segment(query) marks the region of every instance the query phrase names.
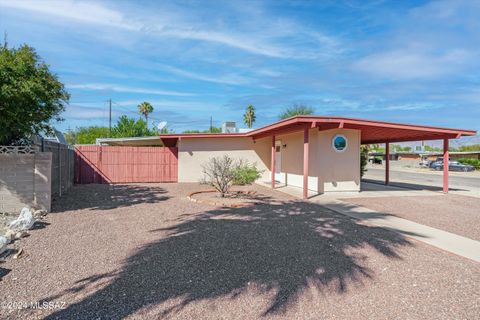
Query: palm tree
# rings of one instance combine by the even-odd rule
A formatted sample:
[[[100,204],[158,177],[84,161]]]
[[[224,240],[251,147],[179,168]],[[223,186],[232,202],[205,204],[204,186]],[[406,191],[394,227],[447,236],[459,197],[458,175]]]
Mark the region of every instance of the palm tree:
[[[146,123],[148,129],[148,115],[153,112],[153,106],[148,102],[142,102],[142,103],[138,105],[138,108],[139,112],[145,116]]]
[[[248,128],[252,128],[252,126],[256,119],[255,113],[255,109],[253,105],[249,105],[246,109],[246,111],[244,115],[244,122],[247,126]]]
[[[296,105],[296,104],[293,106],[285,109],[279,116],[280,120],[288,118],[299,115],[310,115],[314,113],[314,109],[311,107],[303,105]]]

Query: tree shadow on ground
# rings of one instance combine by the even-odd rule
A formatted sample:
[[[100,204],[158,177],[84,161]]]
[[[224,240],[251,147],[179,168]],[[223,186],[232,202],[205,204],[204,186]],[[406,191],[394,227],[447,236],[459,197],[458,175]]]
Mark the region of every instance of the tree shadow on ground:
[[[381,180],[364,178],[360,181],[372,185],[380,186],[379,190],[390,191],[405,191],[405,189],[410,190],[418,190],[439,191],[443,191],[443,186],[426,185],[422,184],[414,183],[402,182],[390,181],[388,186],[385,186],[385,182]],[[449,189],[451,191],[469,191],[466,189],[455,188],[450,186]],[[374,188],[370,185],[370,189]]]
[[[11,269],[5,269],[7,268],[0,267],[0,281],[9,273],[11,272]]]
[[[205,212],[186,221],[179,220],[175,226],[150,231],[159,234],[159,239],[145,246],[127,259],[122,269],[110,274],[99,274],[81,281],[68,292],[77,292],[98,287],[99,282],[108,279],[109,283],[80,301],[50,315],[47,319],[64,318],[88,318],[117,319],[127,317],[145,307],[150,307],[169,301],[173,306],[163,307],[161,316],[174,315],[190,303],[224,297],[236,297],[245,293],[252,283],[259,287],[265,294],[275,292],[261,316],[285,312],[301,295],[307,287],[314,286],[325,293],[345,293],[350,285],[360,285],[376,276],[367,267],[368,257],[360,251],[369,247],[390,259],[401,259],[397,251],[400,247],[413,245],[401,234],[377,227],[360,224],[353,218],[337,214],[317,204],[299,201],[282,203],[265,203],[252,207],[228,209],[217,209]],[[54,300],[60,296],[46,298],[45,301]]]
[[[133,184],[117,184],[113,185],[103,184],[90,184],[86,185],[76,185],[66,194],[61,198],[53,202],[52,207],[52,213],[73,210],[87,209],[96,210],[108,210],[122,207],[126,207],[144,203],[154,203],[167,200],[171,197],[166,195],[167,191],[163,188],[154,186]]]

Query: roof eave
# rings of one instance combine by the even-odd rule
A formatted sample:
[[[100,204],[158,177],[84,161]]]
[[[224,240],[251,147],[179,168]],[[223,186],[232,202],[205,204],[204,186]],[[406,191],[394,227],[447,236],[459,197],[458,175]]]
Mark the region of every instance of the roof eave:
[[[419,132],[431,133],[425,136],[424,141],[431,137],[438,139],[445,137],[451,139],[459,138],[461,136],[474,136],[477,132],[474,130],[468,130],[438,127],[396,123],[390,122],[351,118],[332,116],[294,116],[254,130],[244,133],[209,133],[197,134],[193,133],[187,134],[162,134],[159,138],[219,138],[246,137],[259,138],[270,135],[274,132],[281,132],[281,128],[285,129],[289,126],[300,124],[302,123],[309,124],[315,123],[315,127],[320,126],[325,123],[334,124],[338,123],[340,127],[348,129],[349,126],[364,126],[377,127],[389,129],[406,130],[413,130]],[[404,140],[407,141],[415,141],[413,140]],[[300,130],[299,126],[297,129]]]

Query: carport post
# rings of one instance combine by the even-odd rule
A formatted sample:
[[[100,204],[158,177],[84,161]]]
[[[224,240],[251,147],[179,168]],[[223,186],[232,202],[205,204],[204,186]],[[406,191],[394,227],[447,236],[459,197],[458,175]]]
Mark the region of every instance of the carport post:
[[[275,158],[276,154],[275,145],[275,135],[272,135],[272,139],[271,154],[271,187],[272,189],[275,188]]]
[[[385,185],[388,185],[389,183],[389,175],[390,167],[389,169],[390,153],[390,147],[389,142],[386,142],[385,147]]]
[[[449,142],[448,138],[444,138],[443,145],[443,191],[444,193],[448,193],[449,185],[448,177],[449,167],[449,154],[448,150],[449,146]]]
[[[303,163],[303,198],[306,199],[308,198],[308,182],[309,162],[309,128],[305,126],[304,131],[304,147],[303,158],[304,156]]]

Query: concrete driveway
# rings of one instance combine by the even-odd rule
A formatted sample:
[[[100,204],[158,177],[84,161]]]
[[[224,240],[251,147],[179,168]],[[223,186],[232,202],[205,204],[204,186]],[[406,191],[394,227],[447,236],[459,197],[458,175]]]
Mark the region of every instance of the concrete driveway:
[[[31,232],[31,236],[14,244],[24,249],[25,255],[18,260],[10,259],[1,265],[3,277],[1,283],[0,300],[6,307],[15,303],[50,302],[59,308],[0,308],[1,318],[92,319],[189,319],[193,318],[224,319],[341,319],[432,318],[476,318],[480,312],[479,305],[480,264],[436,249],[391,230],[364,224],[353,218],[335,213],[315,203],[296,200],[282,193],[258,186],[252,187],[267,197],[263,203],[249,208],[224,209],[193,203],[186,199],[187,193],[204,187],[196,184],[151,184],[147,185],[87,185],[77,186],[54,205],[56,212],[49,215],[42,227]]]

